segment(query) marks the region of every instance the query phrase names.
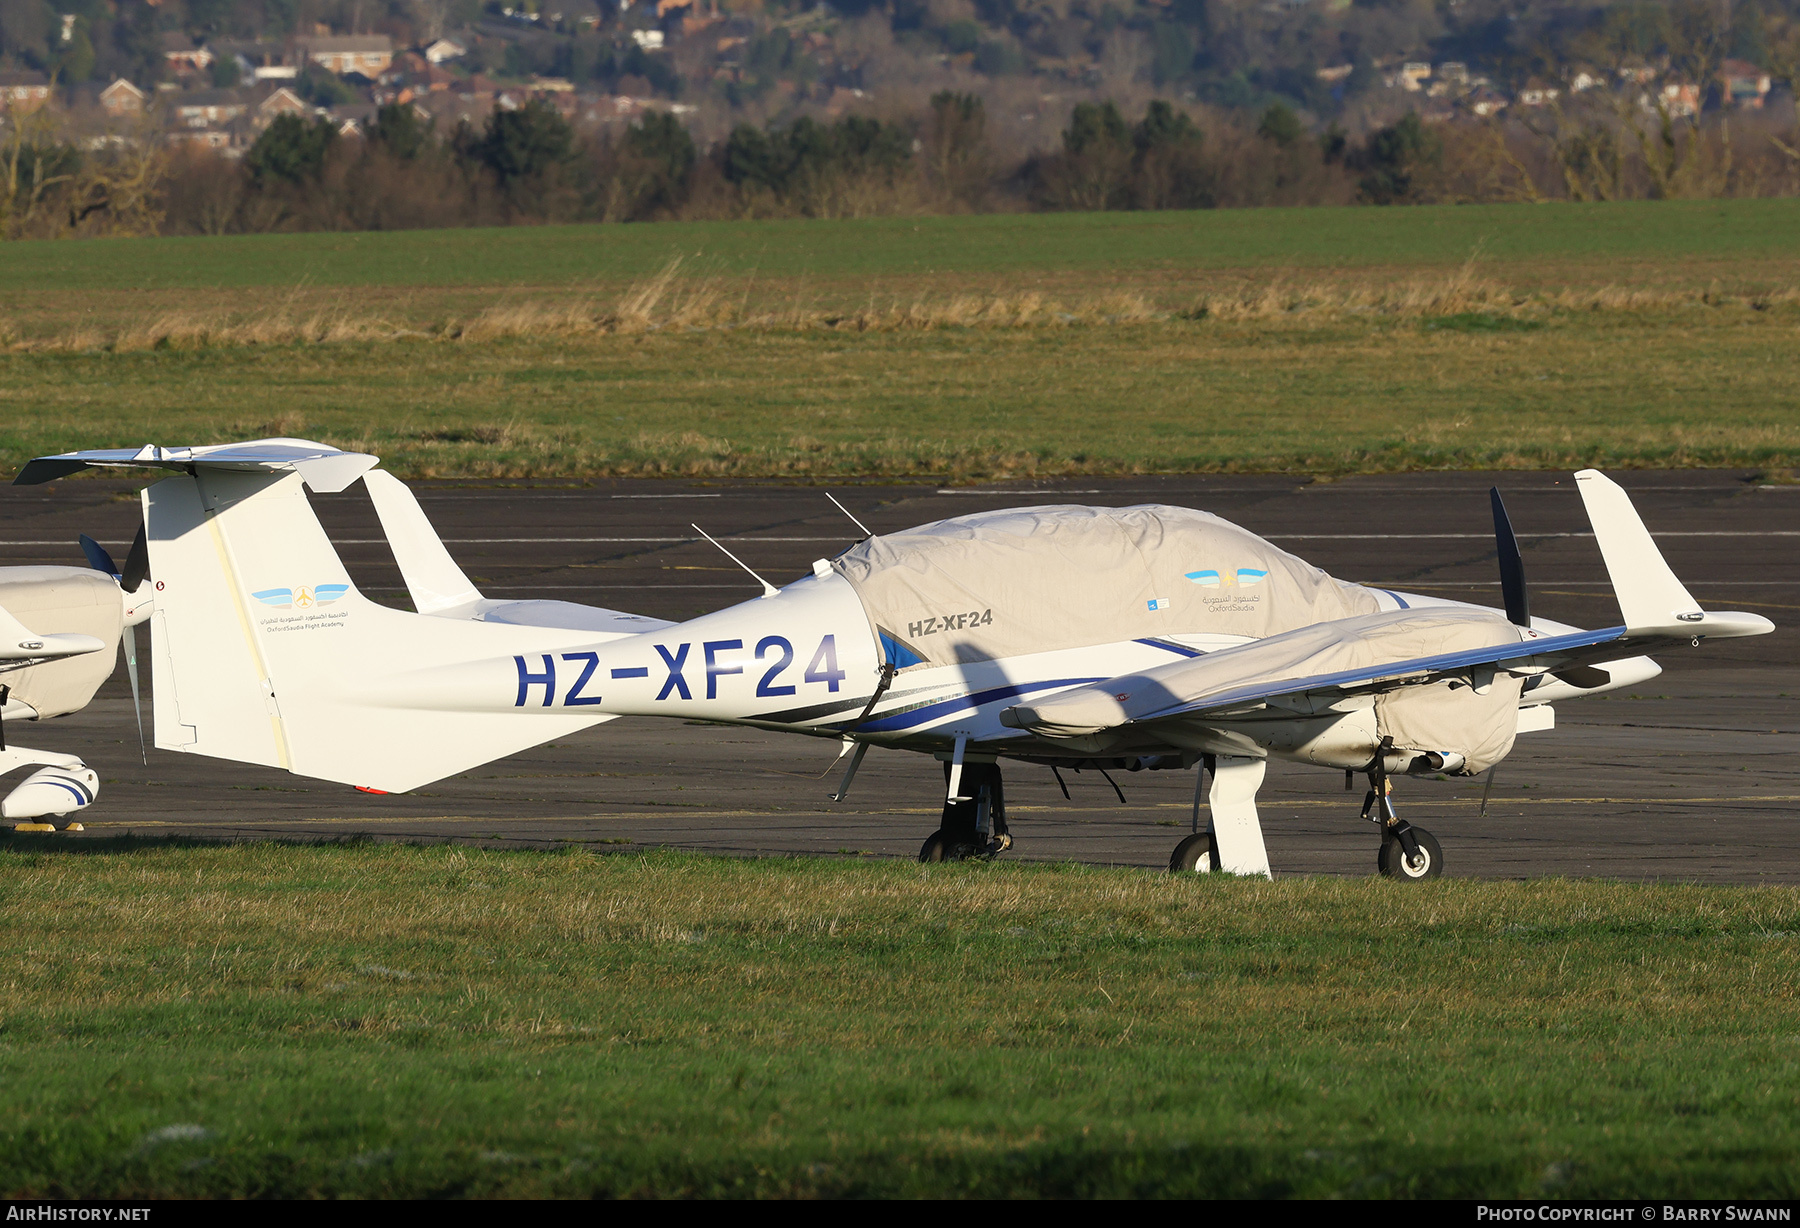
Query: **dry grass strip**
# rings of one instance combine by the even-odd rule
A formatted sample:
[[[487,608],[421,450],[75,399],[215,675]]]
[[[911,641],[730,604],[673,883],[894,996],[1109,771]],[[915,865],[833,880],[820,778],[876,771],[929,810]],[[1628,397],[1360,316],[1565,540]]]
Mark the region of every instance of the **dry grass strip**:
[[[492,305],[467,318],[448,317],[418,328],[355,311],[297,311],[289,304],[253,314],[218,312],[166,313],[109,331],[86,327],[33,338],[0,320],[0,346],[11,352],[132,352],[425,340],[456,343],[587,338],[720,329],[772,332],[818,331],[870,333],[948,329],[1012,329],[1136,325],[1171,321],[1323,324],[1358,320],[1417,321],[1473,316],[1525,321],[1572,313],[1644,313],[1700,309],[1773,310],[1800,305],[1800,287],[1733,294],[1711,289],[1658,290],[1609,286],[1594,289],[1521,292],[1475,274],[1472,263],[1446,278],[1374,285],[1268,282],[1203,294],[1184,307],[1159,307],[1139,291],[1118,290],[1063,302],[1038,292],[922,297],[846,310],[800,306],[779,310],[754,310],[715,278],[683,278],[680,258],[630,287],[616,301],[508,302]]]

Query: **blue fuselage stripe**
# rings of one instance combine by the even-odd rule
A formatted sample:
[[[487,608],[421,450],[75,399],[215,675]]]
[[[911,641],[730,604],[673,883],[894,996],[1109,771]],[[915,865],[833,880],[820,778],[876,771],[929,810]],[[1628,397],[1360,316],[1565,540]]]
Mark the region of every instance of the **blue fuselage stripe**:
[[[36,782],[42,784],[53,784],[64,788],[76,797],[78,804],[84,806],[92,802],[92,797],[72,783],[68,781],[54,779]]]
[[[1133,641],[1144,645],[1169,651],[1185,658],[1191,658],[1206,655],[1202,652],[1169,641],[1152,638],[1141,638]]]
[[[993,688],[917,708],[912,711],[870,721],[857,727],[857,732],[880,732],[906,729],[1003,699],[1018,697],[1034,691],[1090,684],[1104,680],[1096,676],[1026,683]]]

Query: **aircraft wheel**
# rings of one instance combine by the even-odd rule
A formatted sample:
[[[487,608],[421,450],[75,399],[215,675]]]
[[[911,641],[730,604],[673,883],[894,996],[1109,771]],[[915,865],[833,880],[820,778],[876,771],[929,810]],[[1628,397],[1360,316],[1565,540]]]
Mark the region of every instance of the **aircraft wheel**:
[[[1420,848],[1420,862],[1410,862],[1405,854],[1404,847],[1398,839],[1384,836],[1379,852],[1378,865],[1381,875],[1406,881],[1420,881],[1441,876],[1444,858],[1439,843],[1428,831],[1415,826],[1410,829]]]
[[[966,860],[978,856],[981,852],[971,834],[940,829],[929,836],[921,848],[918,860],[923,863],[941,862]]]
[[[1175,874],[1190,873],[1209,873],[1215,869],[1212,837],[1208,832],[1188,836],[1177,845],[1170,859],[1170,871]]]

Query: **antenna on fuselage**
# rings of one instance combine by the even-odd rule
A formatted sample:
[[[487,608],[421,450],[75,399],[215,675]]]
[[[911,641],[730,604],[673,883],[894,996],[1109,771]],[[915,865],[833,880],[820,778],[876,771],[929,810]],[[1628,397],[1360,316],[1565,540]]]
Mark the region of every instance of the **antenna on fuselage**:
[[[827,490],[826,497],[841,511],[868,537],[874,537],[873,532],[865,525]]]
[[[757,581],[763,588],[762,596],[766,598],[776,596],[779,590],[703,530],[699,529],[698,524],[691,524],[691,527]]]

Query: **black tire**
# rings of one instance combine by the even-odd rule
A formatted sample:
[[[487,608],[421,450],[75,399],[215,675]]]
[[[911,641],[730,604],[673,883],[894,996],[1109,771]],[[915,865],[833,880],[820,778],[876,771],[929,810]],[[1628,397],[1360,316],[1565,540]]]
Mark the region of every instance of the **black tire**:
[[[972,840],[965,834],[939,829],[926,839],[921,848],[918,859],[922,863],[928,863],[966,860],[977,855],[978,851]]]
[[[1190,873],[1209,873],[1217,869],[1212,837],[1208,832],[1189,836],[1179,843],[1170,858],[1170,871],[1175,874]]]
[[[1431,833],[1415,826],[1410,829],[1417,843],[1424,863],[1423,867],[1408,863],[1403,846],[1399,840],[1389,836],[1384,836],[1378,858],[1378,865],[1381,875],[1403,881],[1422,881],[1440,876],[1443,868],[1443,855],[1439,843]]]

